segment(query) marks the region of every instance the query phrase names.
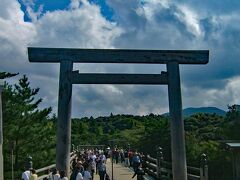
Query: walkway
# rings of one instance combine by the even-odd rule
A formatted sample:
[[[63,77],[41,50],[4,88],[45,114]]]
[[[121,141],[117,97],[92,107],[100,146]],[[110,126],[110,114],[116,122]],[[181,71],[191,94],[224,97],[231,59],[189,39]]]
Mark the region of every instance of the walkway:
[[[136,177],[132,179],[132,177],[134,173],[132,170],[126,167],[124,167],[124,165],[120,163],[118,164],[113,163],[113,180],[134,180],[138,179]],[[112,180],[112,166],[111,161],[109,158],[106,165],[107,167],[107,173],[108,173],[111,180]],[[99,180],[99,176],[97,174],[94,179],[95,180]]]

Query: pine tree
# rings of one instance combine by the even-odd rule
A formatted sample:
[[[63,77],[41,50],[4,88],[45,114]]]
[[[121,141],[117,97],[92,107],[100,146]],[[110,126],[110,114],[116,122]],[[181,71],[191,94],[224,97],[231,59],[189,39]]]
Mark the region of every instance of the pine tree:
[[[5,171],[9,171],[11,166],[10,167],[9,150],[9,144],[15,143],[14,149],[15,161],[15,170],[19,170],[24,167],[24,163],[25,159],[28,154],[32,156],[33,158],[34,167],[40,167],[44,165],[48,165],[55,157],[54,153],[55,139],[55,127],[53,121],[50,120],[49,115],[51,111],[51,108],[47,108],[40,110],[38,107],[42,100],[43,99],[35,99],[35,97],[39,91],[39,88],[33,89],[31,88],[27,77],[25,75],[19,80],[18,84],[12,85],[5,83],[3,93],[3,128],[4,146],[5,167]]]
[[[18,75],[18,73],[14,73],[4,72],[0,72],[0,79],[3,79],[11,77]]]

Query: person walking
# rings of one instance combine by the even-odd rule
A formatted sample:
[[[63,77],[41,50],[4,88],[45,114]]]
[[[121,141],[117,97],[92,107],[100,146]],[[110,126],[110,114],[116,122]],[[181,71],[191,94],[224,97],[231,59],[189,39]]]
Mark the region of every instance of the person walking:
[[[36,175],[36,170],[35,169],[31,169],[31,174],[29,180],[37,180],[38,178],[37,173]]]
[[[22,174],[21,179],[24,180],[29,180],[31,173],[29,169],[30,168],[25,167],[25,170]]]
[[[125,166],[126,167],[130,166],[129,165],[128,152],[128,150],[125,150],[124,152]]]
[[[96,164],[95,159],[97,158],[94,158],[90,157],[89,164],[90,171],[92,179],[93,180],[94,180],[94,176]]]
[[[83,176],[82,175],[84,170],[82,164],[82,162],[80,161],[78,161],[74,168],[74,170],[71,175],[70,178],[70,180],[83,180]]]
[[[145,174],[144,170],[140,167],[138,167],[138,168],[132,177],[132,180],[137,174],[137,180],[144,180],[144,177],[143,177]]]
[[[105,163],[101,160],[98,164],[98,173],[100,177],[100,180],[104,180],[106,172],[106,167]]]
[[[134,155],[132,150],[129,150],[128,153],[129,162],[129,166],[133,167],[132,166],[132,161],[133,155]]]
[[[92,180],[92,177],[90,171],[88,171],[89,167],[89,165],[90,164],[86,163],[82,166],[84,167],[83,178],[85,180]]]
[[[65,171],[60,171],[60,176],[59,180],[68,180],[68,177],[67,179]]]
[[[135,152],[133,157],[132,160],[132,164],[135,174],[136,172],[140,166],[141,162],[141,160],[137,152]]]
[[[52,173],[49,177],[50,180],[57,180],[61,177],[60,176],[57,169],[55,167],[52,171]]]

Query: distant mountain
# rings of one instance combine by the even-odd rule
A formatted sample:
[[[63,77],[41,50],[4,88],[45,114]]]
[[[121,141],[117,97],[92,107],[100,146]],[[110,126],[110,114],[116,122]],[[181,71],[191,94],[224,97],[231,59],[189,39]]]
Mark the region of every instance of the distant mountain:
[[[218,108],[214,107],[203,107],[195,108],[191,107],[189,108],[183,109],[183,117],[188,117],[197,113],[209,113],[211,114],[216,113],[218,115],[225,116],[226,112]],[[165,113],[162,115],[169,115],[169,113]]]

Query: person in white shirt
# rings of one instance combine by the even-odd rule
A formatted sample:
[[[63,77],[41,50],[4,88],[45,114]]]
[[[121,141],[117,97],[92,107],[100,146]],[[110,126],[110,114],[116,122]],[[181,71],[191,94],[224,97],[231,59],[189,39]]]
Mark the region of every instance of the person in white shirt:
[[[96,155],[93,153],[91,153],[90,158],[90,160],[91,158],[94,162],[96,158]]]
[[[89,171],[88,170],[88,164],[84,164],[84,168],[83,177],[84,180],[92,180],[92,177]]]
[[[92,180],[92,176],[91,176],[90,172],[85,170],[84,173],[83,180]]]
[[[76,177],[76,180],[84,180],[82,174],[79,172]]]
[[[106,157],[103,153],[100,155],[100,159],[105,163],[106,163]]]
[[[23,172],[22,175],[22,180],[29,180],[31,172],[30,174],[30,170],[27,170]]]
[[[57,169],[55,167],[52,171],[52,173],[49,177],[50,180],[58,180],[60,178],[60,174],[59,176]]]

